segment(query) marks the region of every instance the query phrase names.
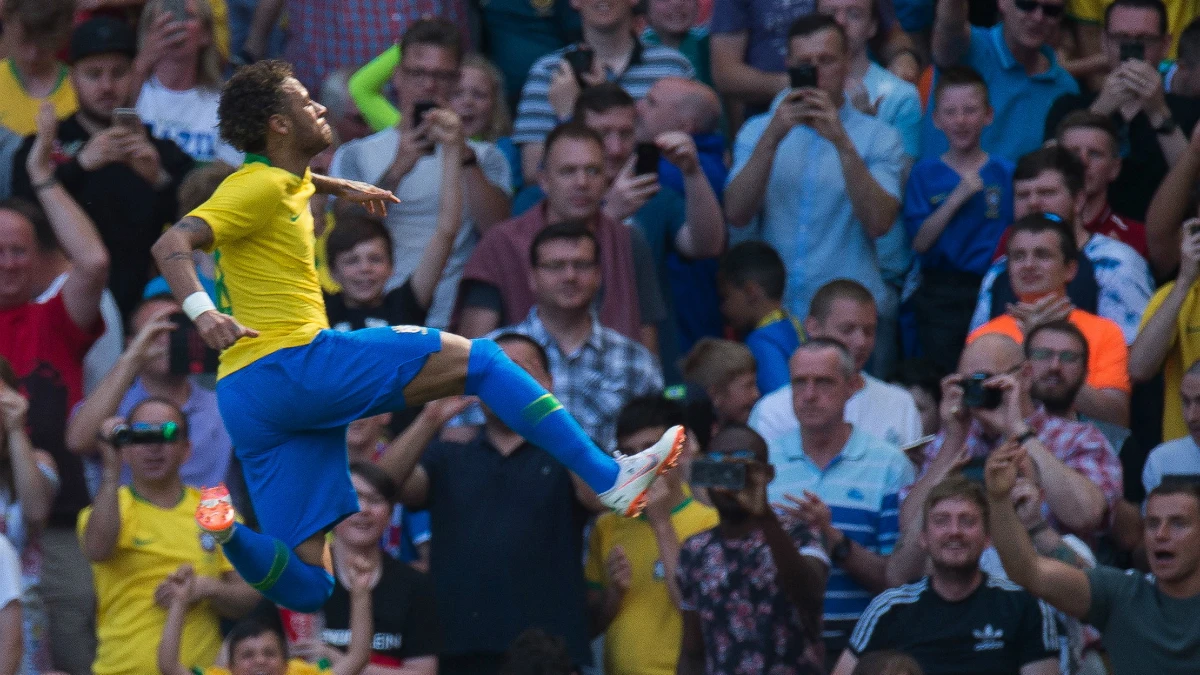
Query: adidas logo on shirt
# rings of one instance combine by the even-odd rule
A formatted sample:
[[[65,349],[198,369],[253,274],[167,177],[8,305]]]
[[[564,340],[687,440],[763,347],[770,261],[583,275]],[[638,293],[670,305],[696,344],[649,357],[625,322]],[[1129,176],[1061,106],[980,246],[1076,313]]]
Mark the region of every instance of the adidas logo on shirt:
[[[1003,638],[1004,634],[1003,630],[994,628],[989,623],[981,630],[973,630],[972,633],[977,642],[974,648],[977,652],[1003,649],[1004,645]]]

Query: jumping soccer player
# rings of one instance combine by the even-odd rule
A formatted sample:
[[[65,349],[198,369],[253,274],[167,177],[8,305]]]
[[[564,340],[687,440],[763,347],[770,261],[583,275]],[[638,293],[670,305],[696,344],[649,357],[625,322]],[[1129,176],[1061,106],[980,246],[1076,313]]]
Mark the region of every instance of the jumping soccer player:
[[[236,523],[228,493],[222,486],[207,491],[196,514],[200,526],[220,541],[228,558],[243,578],[275,603],[299,612],[318,611],[332,591],[334,580],[324,567],[325,533],[359,507],[349,476],[344,440],[347,425],[354,420],[456,394],[476,395],[509,427],[548,452],[587,483],[607,506],[624,515],[639,514],[652,480],[675,464],[683,442],[683,428],[671,428],[656,445],[634,456],[612,458],[598,448],[559,403],[489,340],[470,340],[434,329],[409,326],[381,327],[345,333],[329,330],[313,258],[314,240],[309,198],[317,191],[363,204],[371,213],[382,213],[394,195],[369,184],[311,174],[308,163],[332,141],[323,106],[312,100],[284,61],[262,61],[238,70],[223,89],[218,109],[220,136],[247,155],[245,165],[222,183],[212,197],[160,236],[153,249],[158,266],[206,343],[221,352],[217,389],[219,408],[243,468],[263,533]],[[216,252],[219,312],[198,281],[191,258],[193,249]]]

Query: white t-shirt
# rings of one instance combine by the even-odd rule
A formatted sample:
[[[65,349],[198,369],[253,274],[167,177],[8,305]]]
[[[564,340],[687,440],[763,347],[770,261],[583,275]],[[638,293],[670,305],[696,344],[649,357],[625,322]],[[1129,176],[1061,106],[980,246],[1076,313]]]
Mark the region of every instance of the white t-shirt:
[[[913,442],[920,438],[922,429],[920,417],[911,394],[901,387],[888,384],[863,372],[864,387],[854,394],[846,404],[844,419],[868,434],[897,446]],[[754,406],[748,424],[769,443],[778,438],[799,428],[799,423],[794,412],[791,386],[787,385],[765,396]]]
[[[393,241],[394,271],[385,288],[389,290],[400,286],[415,270],[435,230],[440,206],[441,184],[441,147],[432,154],[422,157],[397,185],[384,185],[400,199],[400,203],[388,206],[385,222]],[[394,159],[400,142],[400,130],[392,127],[342,145],[333,156],[330,173],[334,177],[363,181],[378,185]],[[449,324],[463,270],[479,238],[468,209],[464,209],[463,222],[435,292],[426,322],[430,327],[443,328]],[[487,180],[511,194],[511,170],[507,159],[494,144],[468,140],[468,144],[475,152],[479,166]]]
[[[1191,436],[1184,437],[1163,443],[1153,449],[1149,454],[1144,466],[1142,480],[1147,493],[1160,485],[1166,476],[1175,475],[1200,475],[1200,448]]]
[[[0,610],[13,601],[20,601],[22,590],[21,565],[16,550],[5,536],[0,535]]]
[[[154,137],[171,140],[196,161],[205,162],[220,160],[236,167],[242,163],[243,156],[219,137],[217,111],[219,99],[219,90],[197,87],[184,91],[174,91],[167,88],[153,75],[142,87],[136,106],[136,110],[144,123],[148,124]]]

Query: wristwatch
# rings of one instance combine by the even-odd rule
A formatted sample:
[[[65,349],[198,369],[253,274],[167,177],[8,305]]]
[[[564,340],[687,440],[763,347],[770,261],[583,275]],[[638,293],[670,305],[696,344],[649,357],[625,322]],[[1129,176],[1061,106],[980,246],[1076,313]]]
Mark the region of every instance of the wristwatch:
[[[830,556],[832,562],[839,564],[849,557],[851,546],[849,537],[843,532],[841,540],[835,545],[831,551]]]
[[[1153,129],[1157,135],[1169,135],[1179,128],[1178,124],[1171,115],[1168,115]]]

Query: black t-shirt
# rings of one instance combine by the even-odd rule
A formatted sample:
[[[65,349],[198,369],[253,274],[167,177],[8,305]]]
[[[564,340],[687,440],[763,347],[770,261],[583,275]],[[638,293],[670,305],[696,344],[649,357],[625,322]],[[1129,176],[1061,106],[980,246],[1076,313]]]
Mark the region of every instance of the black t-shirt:
[[[1149,203],[1170,168],[1158,142],[1158,136],[1145,113],[1140,112],[1127,122],[1117,111],[1110,116],[1117,125],[1123,160],[1120,173],[1109,189],[1108,194],[1110,206],[1116,213],[1144,222]],[[1095,93],[1061,95],[1053,104],[1045,119],[1044,134],[1046,139],[1053,138],[1060,122],[1071,112],[1089,107],[1098,98]],[[1200,99],[1166,94],[1166,102],[1172,116],[1185,135],[1189,137],[1200,116]]]
[[[108,285],[123,316],[127,321],[141,300],[152,264],[151,248],[164,228],[178,219],[177,190],[184,176],[193,167],[193,160],[170,140],[149,137],[159,156],[161,165],[171,179],[158,191],[125,163],[115,162],[89,172],[80,167],[77,156],[91,137],[77,119],[75,114],[60,123],[57,132],[58,146],[53,156],[57,178],[93,221],[111,259]],[[13,194],[37,202],[25,166],[34,136],[28,136],[13,158]]]
[[[929,576],[915,583],[888,590],[875,598],[860,619],[850,639],[849,647],[855,655],[882,650],[897,650],[911,655],[928,675],[970,673],[974,675],[1018,675],[1021,667],[1032,662],[1058,658],[1059,640],[1054,610],[1011,582],[984,574],[983,583],[963,601],[947,602],[932,589]]]
[[[411,286],[411,281],[406,281],[403,285],[385,294],[381,305],[371,308],[350,308],[346,306],[343,294],[324,295],[328,322],[333,330],[345,332],[367,328],[404,325],[424,325],[427,315],[427,308],[422,307],[415,296]]]
[[[439,650],[439,630],[432,583],[428,576],[384,554],[382,560],[382,575],[372,594],[374,630],[371,662],[383,665],[399,665],[404,659],[437,654]],[[350,643],[349,619],[350,599],[348,592],[340,582],[335,584],[333,592],[324,608],[325,624],[323,638],[326,643],[344,650]]]

